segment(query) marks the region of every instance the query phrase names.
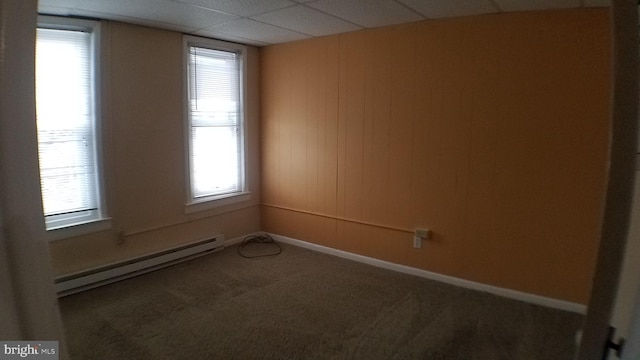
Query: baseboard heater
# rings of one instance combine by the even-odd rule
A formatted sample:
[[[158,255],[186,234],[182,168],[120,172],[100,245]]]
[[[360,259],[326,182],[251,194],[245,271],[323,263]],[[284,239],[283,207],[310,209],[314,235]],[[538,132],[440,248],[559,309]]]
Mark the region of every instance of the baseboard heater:
[[[189,243],[165,250],[134,258],[98,267],[88,270],[57,277],[55,280],[55,286],[59,297],[65,296],[108,284],[146,273],[197,257],[224,249],[224,235],[216,235],[214,237]]]

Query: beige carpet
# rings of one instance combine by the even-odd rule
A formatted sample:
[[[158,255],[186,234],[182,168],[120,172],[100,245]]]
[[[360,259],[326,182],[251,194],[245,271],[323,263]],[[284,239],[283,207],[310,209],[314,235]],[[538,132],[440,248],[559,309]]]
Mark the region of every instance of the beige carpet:
[[[60,299],[60,303],[70,352],[73,359],[420,359],[539,359],[543,360],[572,359],[575,333],[583,321],[582,316],[532,305],[377,268],[283,244],[282,254],[274,257],[247,259],[239,256],[233,248],[131,279]]]

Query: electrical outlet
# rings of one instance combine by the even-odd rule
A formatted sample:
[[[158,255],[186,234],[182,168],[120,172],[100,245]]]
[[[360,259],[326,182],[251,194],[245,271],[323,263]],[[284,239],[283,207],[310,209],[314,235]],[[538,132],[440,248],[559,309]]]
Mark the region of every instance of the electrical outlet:
[[[418,249],[423,247],[422,246],[423,240],[429,239],[431,236],[431,231],[427,229],[415,229],[414,233],[413,242],[413,247]]]
[[[414,237],[418,237],[422,239],[430,239],[431,237],[431,231],[427,229],[416,229],[414,233]]]
[[[417,249],[422,248],[422,238],[417,236],[414,236],[413,241],[413,247]]]

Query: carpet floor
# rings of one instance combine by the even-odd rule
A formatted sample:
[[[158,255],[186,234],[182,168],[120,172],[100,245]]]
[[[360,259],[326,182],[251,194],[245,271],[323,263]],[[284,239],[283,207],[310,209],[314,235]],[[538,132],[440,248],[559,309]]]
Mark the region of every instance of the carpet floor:
[[[424,359],[545,359],[573,359],[575,332],[582,326],[583,316],[460,288],[417,277],[394,272],[288,245],[282,243],[282,253],[278,256],[249,259],[239,256],[234,247],[164,269],[59,299],[68,347],[72,359]]]

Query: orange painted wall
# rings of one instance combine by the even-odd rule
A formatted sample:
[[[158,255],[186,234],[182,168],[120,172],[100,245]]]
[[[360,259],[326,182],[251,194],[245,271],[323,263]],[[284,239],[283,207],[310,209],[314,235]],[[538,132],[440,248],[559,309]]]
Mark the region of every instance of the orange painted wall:
[[[580,303],[587,303],[597,250],[605,179],[610,99],[610,44],[607,10],[592,9],[491,15],[414,23],[261,48],[261,102],[262,230],[360,254],[487,284]],[[418,227],[430,228],[435,236],[420,249],[413,249],[411,231]]]

